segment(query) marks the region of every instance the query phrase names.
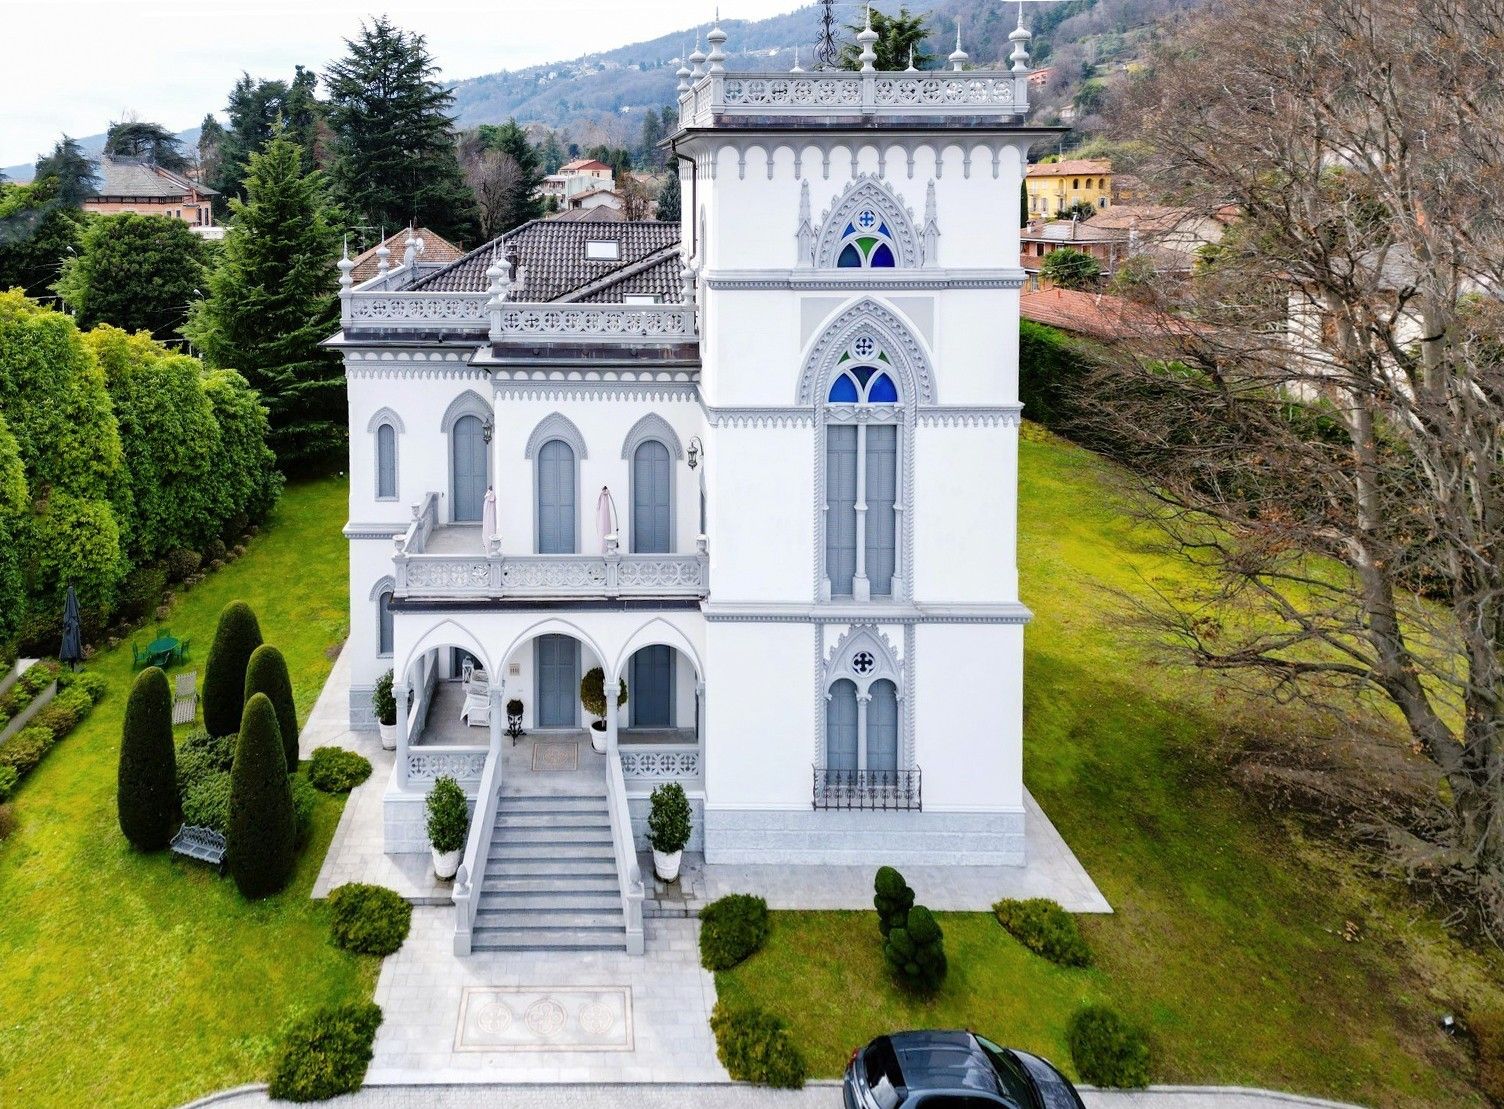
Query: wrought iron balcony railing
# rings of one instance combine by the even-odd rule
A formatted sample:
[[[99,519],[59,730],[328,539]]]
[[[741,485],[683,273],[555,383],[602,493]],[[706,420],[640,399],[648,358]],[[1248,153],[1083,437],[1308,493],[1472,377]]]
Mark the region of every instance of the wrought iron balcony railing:
[[[905,770],[868,770],[832,769],[815,766],[813,770],[813,787],[812,808],[819,810],[917,811],[922,809],[921,771],[919,767]]]

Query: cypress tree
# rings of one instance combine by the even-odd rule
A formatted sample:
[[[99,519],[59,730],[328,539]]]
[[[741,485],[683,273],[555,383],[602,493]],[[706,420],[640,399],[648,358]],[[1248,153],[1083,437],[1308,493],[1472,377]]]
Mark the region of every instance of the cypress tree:
[[[246,703],[231,771],[229,826],[227,840],[229,870],[243,896],[254,899],[280,891],[290,880],[295,864],[296,826],[292,794],[274,707],[265,694],[257,693]]]
[[[204,687],[204,724],[210,735],[218,737],[232,734],[240,727],[246,696],[246,675],[250,657],[263,641],[255,613],[243,601],[233,601],[220,612],[214,640],[206,663]]]
[[[656,203],[656,218],[662,221],[677,222],[681,219],[682,203],[681,185],[677,161],[669,167],[667,179],[658,196]]]
[[[347,423],[344,374],[339,357],[318,345],[338,328],[338,274],[334,264],[340,249],[340,235],[332,220],[322,173],[303,173],[301,147],[279,134],[259,153],[250,155],[245,183],[246,200],[230,199],[231,218],[218,262],[208,277],[206,298],[195,305],[183,333],[202,350],[211,367],[237,369],[267,404],[272,446],[284,470],[319,470],[343,458]]]
[[[256,693],[265,694],[273,704],[283,745],[284,755],[289,774],[295,771],[299,760],[299,730],[289,673],[283,654],[271,644],[262,644],[252,653],[246,670],[244,696],[247,704]]]
[[[117,777],[117,805],[120,830],[138,850],[153,851],[166,847],[171,839],[178,814],[175,754],[171,720],[172,698],[167,676],[159,667],[148,667],[136,678],[127,701]]]

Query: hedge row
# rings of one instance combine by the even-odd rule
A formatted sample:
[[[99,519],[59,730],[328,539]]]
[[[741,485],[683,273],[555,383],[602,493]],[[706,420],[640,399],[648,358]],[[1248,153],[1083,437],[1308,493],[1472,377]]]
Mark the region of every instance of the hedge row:
[[[37,713],[28,725],[0,746],[0,802],[7,800],[30,771],[35,768],[55,744],[65,737],[91,712],[93,707],[104,695],[108,684],[98,676],[87,672],[77,673],[62,671],[57,676],[59,691],[52,701]]]
[[[45,659],[33,663],[0,698],[0,730],[26,709],[30,704],[59,674],[61,667],[55,660]]]

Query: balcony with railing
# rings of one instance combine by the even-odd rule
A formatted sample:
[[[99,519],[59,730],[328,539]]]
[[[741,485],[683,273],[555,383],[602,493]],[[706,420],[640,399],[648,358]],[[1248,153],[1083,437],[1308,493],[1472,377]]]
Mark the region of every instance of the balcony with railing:
[[[614,537],[608,537],[603,554],[505,554],[498,540],[485,541],[478,526],[441,526],[437,519],[439,494],[430,492],[416,509],[407,531],[395,540],[394,594],[397,598],[431,600],[519,598],[650,598],[698,600],[708,595],[708,553],[703,535],[692,553],[637,554],[620,551]]]
[[[815,766],[813,772],[812,809],[819,810],[916,811],[922,810],[922,774],[920,768],[886,770],[868,769],[832,769]]]

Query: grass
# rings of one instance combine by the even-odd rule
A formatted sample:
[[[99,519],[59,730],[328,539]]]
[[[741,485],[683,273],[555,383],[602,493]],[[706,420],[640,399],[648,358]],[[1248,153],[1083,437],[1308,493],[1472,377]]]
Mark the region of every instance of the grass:
[[[1470,1057],[1435,1027],[1439,1014],[1499,998],[1500,960],[1457,944],[1397,892],[1361,874],[1353,860],[1267,815],[1230,782],[1223,746],[1229,725],[1252,730],[1302,726],[1301,719],[1214,689],[1205,677],[1158,664],[1151,649],[1115,615],[1114,590],[1175,589],[1187,568],[1155,552],[1115,495],[1110,468],[1086,452],[1032,431],[1021,451],[1020,558],[1023,598],[1036,614],[1026,635],[1025,780],[1117,911],[1111,916],[1082,918],[1097,964],[1090,971],[1062,970],[1027,952],[986,914],[943,914],[952,978],[932,1003],[910,1000],[890,985],[881,964],[873,914],[776,913],[766,949],[716,980],[723,995],[756,999],[789,1021],[817,1076],[838,1075],[851,1049],[881,1031],[920,1026],[970,1027],[991,1038],[1038,1052],[1071,1069],[1063,1035],[1069,1012],[1090,1000],[1105,1000],[1149,1028],[1156,1081],[1258,1085],[1385,1106],[1480,1105]]]
[[[286,1021],[311,1007],[371,997],[380,960],[339,951],[329,941],[327,909],[308,897],[345,799],[319,794],[314,831],[289,890],[253,905],[207,868],[163,853],[142,856],[128,848],[115,818],[115,773],[126,692],[133,678],[129,644],[94,656],[88,668],[109,678],[110,690],[93,715],[52,751],[21,787],[15,805],[20,827],[0,848],[0,1104],[174,1105],[219,1088],[266,1077],[277,1032]],[[346,544],[339,531],[347,495],[343,480],[289,486],[275,515],[241,558],[178,597],[168,622],[177,636],[191,636],[200,674],[220,607],[238,597],[255,608],[266,640],[279,646],[287,657],[301,718],[305,717],[328,673],[347,624]]]

